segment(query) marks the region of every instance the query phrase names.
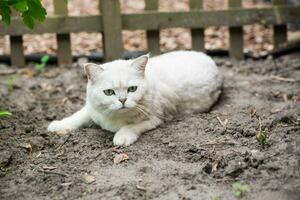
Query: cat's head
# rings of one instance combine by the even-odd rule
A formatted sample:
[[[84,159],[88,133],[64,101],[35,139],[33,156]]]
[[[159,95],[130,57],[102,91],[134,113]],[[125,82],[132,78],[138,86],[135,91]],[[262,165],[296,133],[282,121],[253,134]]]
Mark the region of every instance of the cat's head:
[[[144,78],[145,74],[145,68],[148,61],[148,55],[144,55],[135,59],[129,60],[118,60],[101,65],[98,65],[90,63],[85,64],[84,67],[86,74],[88,78],[87,97],[87,101],[95,108],[103,111],[112,112],[122,112],[133,109],[139,104],[143,97],[146,91],[146,82]]]

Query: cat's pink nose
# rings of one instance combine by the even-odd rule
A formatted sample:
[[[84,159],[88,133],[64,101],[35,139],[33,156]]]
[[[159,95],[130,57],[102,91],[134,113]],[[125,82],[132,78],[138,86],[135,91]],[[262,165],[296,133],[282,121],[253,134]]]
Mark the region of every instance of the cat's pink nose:
[[[127,98],[120,98],[119,101],[123,104],[126,102]]]

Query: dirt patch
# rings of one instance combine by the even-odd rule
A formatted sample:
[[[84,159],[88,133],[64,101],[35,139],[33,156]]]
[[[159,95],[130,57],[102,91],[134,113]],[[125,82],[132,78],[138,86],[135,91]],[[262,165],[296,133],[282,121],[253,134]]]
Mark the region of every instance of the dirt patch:
[[[96,127],[81,129],[62,136],[47,132],[46,128],[51,120],[59,119],[72,113],[84,104],[85,92],[85,79],[81,68],[76,65],[63,68],[50,68],[38,76],[32,77],[29,68],[15,75],[12,85],[7,81],[12,75],[0,75],[0,106],[11,111],[14,115],[0,119],[0,199],[204,199],[235,199],[231,184],[238,182],[248,185],[249,189],[242,198],[247,199],[299,199],[300,193],[300,99],[300,56],[291,55],[275,60],[232,62],[224,59],[215,58],[225,76],[225,84],[223,94],[218,104],[208,113],[197,114],[169,122],[143,135],[133,146],[116,148],[112,144],[113,135]],[[267,136],[267,143],[263,149],[256,139],[259,123],[256,116],[260,116],[262,123],[262,130]],[[120,153],[127,158],[114,163],[114,158]]]

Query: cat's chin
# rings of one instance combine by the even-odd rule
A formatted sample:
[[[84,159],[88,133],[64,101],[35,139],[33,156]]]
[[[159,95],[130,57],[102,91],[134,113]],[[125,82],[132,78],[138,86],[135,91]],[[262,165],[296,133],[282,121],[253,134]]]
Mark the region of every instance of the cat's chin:
[[[130,111],[131,110],[133,109],[126,107],[122,107],[120,108],[115,110],[115,112],[121,113],[125,113]]]

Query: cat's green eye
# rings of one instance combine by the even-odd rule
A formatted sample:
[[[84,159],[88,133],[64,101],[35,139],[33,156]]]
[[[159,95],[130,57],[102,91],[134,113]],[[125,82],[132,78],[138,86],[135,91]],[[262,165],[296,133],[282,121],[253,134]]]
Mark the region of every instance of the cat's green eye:
[[[106,89],[108,90],[103,90],[104,94],[108,96],[114,95],[115,94],[114,90],[110,89]]]
[[[137,90],[137,86],[132,86],[128,88],[127,92],[135,92]]]

